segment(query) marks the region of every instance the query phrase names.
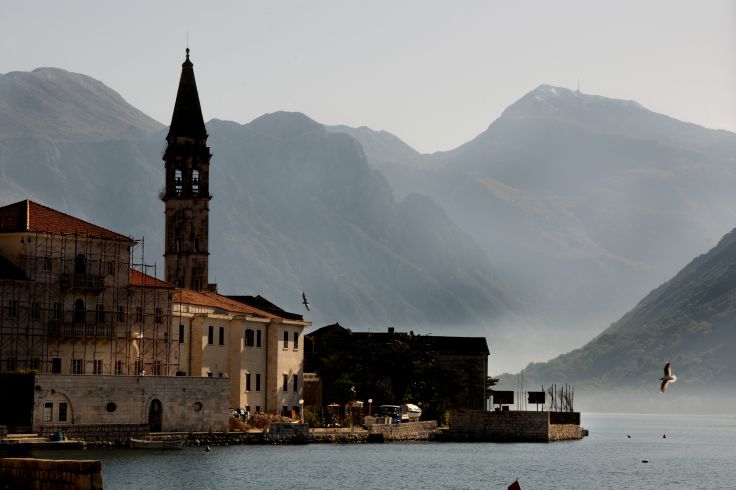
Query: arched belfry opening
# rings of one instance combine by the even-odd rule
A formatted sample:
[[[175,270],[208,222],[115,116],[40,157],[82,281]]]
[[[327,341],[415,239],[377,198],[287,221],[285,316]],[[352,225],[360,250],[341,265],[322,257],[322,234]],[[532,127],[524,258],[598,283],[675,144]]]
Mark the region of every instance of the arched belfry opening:
[[[165,250],[164,273],[166,281],[189,289],[202,290],[208,287],[208,219],[210,194],[207,181],[211,156],[207,141],[208,137],[203,118],[192,64],[189,58],[189,50],[187,47],[169,131],[166,138],[167,146],[163,156],[166,173],[166,187],[161,195],[165,205]],[[181,271],[192,271],[196,269],[198,274],[186,274]]]

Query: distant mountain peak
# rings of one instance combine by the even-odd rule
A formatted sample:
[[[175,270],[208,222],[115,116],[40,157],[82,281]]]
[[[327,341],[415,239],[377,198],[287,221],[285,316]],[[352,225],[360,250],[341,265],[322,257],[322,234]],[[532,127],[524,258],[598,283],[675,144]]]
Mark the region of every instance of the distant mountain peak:
[[[118,93],[92,77],[52,67],[42,67],[29,72],[16,71],[0,75],[0,100],[4,101],[0,109],[0,124],[4,129],[2,137],[11,138],[29,131],[65,140],[103,141],[109,139],[122,138],[152,133],[161,129],[162,125],[126,102]]]
[[[590,113],[598,115],[603,111],[648,111],[636,101],[609,98],[598,95],[587,94],[580,91],[546,84],[542,84],[524,96],[505,110],[501,117],[544,117],[566,115],[573,115],[577,116],[581,114]]]
[[[302,135],[308,133],[323,133],[326,131],[323,125],[317,122],[300,112],[279,111],[272,113],[268,113],[261,116],[252,121],[249,125],[252,129],[261,130],[284,137],[292,137]]]

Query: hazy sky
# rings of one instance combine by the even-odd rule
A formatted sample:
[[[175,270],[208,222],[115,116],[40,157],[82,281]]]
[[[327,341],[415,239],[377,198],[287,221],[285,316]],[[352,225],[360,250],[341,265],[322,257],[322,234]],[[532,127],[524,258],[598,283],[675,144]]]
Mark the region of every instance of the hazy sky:
[[[364,1],[324,0],[250,2],[246,1],[66,1],[0,0],[0,73],[51,66],[91,75],[117,91],[130,103],[164,124],[169,124],[188,32],[205,119],[218,118],[245,123],[265,113],[281,110],[299,111],[324,124],[363,125],[392,132],[423,153],[451,149],[480,133],[509,105],[542,82],[574,89],[579,81],[582,92],[637,101],[652,110],[709,127],[736,130],[736,1],[621,1],[610,2],[568,1]]]

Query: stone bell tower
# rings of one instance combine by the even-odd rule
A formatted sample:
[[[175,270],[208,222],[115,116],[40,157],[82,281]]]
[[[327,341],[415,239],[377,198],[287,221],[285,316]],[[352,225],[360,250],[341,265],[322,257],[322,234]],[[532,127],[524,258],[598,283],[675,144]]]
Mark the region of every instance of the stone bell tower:
[[[180,287],[204,291],[208,286],[208,224],[209,202],[212,197],[209,193],[209,169],[211,156],[207,141],[208,137],[201,110],[192,63],[189,58],[189,48],[187,48],[169,132],[166,138],[167,145],[163,157],[165,164],[165,188],[160,196],[165,205],[164,273],[166,281]]]

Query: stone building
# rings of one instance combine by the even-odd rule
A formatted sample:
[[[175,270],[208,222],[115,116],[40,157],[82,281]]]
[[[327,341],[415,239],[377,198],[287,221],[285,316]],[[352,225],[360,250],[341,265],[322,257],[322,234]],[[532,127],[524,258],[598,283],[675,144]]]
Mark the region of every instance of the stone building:
[[[207,141],[208,137],[201,110],[193,68],[187,47],[169,133],[166,138],[167,146],[162,158],[165,163],[165,188],[161,195],[165,208],[165,234],[164,239],[165,279],[178,287],[196,290],[207,289],[209,245],[208,219],[209,211],[209,168],[211,156]]]
[[[311,324],[303,320],[302,316],[284,311],[261,297],[239,296],[224,296],[216,292],[216,285],[208,283],[208,239],[210,187],[209,182],[209,163],[211,157],[192,64],[187,49],[163,159],[165,163],[165,187],[161,197],[165,204],[165,278],[179,287],[174,294],[173,322],[182,343],[182,370],[192,376],[228,377],[230,381],[229,402],[231,407],[251,411],[289,414],[298,410],[302,392],[303,348],[300,343],[304,329]]]
[[[230,379],[229,394],[230,407],[244,409],[254,413],[263,412],[288,414],[299,413],[299,401],[302,397],[303,367],[303,330],[308,324],[300,316],[286,312],[273,305],[267,310],[254,307],[254,303],[259,305],[267,301],[263,298],[237,297],[227,297],[215,293],[178,289],[174,296],[173,320],[179,331],[179,337],[184,347],[181,356],[181,368],[193,376],[226,377]]]
[[[174,376],[180,372],[180,344],[172,333],[173,286],[144,273],[147,267],[137,260],[138,241],[28,200],[0,208],[0,372],[3,388],[0,392],[0,424],[12,426],[13,430],[46,433],[61,426],[69,433],[88,437],[93,427],[100,435],[99,425],[114,425],[134,434],[152,430],[222,430],[226,423],[227,381],[183,380]]]
[[[226,296],[216,293],[216,286],[208,283],[209,227],[209,148],[188,48],[163,158],[165,165],[165,188],[160,197],[165,204],[164,281],[156,278],[156,270],[144,263],[141,242],[28,200],[0,208],[0,405],[0,424],[19,430],[43,433],[59,429],[85,437],[91,434],[136,434],[148,431],[199,431],[226,430],[229,408],[288,414],[299,411],[303,377],[303,332],[310,324],[302,316],[284,311],[260,296]]]
[[[488,366],[489,350],[485,337],[416,335],[412,332],[397,332],[393,328],[380,332],[354,332],[338,324],[333,324],[316,330],[305,336],[305,375],[316,374],[321,384],[322,407],[334,402],[345,403],[352,399],[365,400],[372,399],[374,408],[381,404],[420,403],[431,418],[448,409],[485,409],[488,399]],[[313,399],[312,395],[305,392],[305,399]]]

